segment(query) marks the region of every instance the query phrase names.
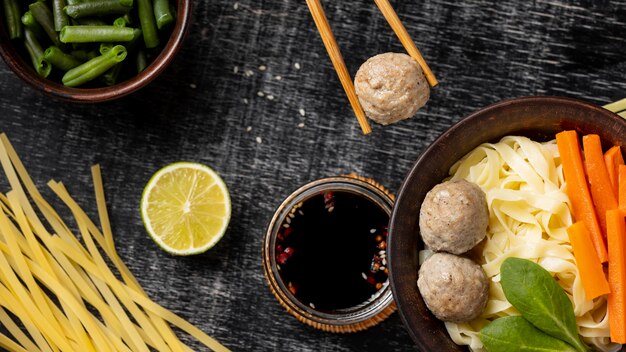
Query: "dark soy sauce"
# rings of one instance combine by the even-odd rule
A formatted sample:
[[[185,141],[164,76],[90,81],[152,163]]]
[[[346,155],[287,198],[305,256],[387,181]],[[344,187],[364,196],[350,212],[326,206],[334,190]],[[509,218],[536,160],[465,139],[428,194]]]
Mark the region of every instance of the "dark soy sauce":
[[[278,233],[275,250],[277,263],[282,280],[294,296],[302,303],[320,311],[330,311],[353,307],[367,301],[380,289],[387,280],[388,275],[386,255],[388,214],[371,200],[359,195],[344,191],[334,191],[315,195],[300,203],[290,210]]]

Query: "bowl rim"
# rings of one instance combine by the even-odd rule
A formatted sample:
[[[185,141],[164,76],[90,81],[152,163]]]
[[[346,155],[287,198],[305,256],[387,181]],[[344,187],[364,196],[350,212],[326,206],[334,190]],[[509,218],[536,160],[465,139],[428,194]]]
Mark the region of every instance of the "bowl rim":
[[[182,46],[183,41],[187,34],[191,20],[192,10],[191,0],[177,0],[177,9],[176,22],[168,40],[159,54],[142,72],[127,80],[109,87],[83,88],[66,87],[60,83],[38,76],[34,70],[29,70],[30,66],[26,60],[14,48],[8,49],[9,46],[14,47],[17,42],[9,40],[4,26],[0,26],[0,36],[3,40],[0,46],[0,55],[8,67],[22,80],[35,89],[41,91],[46,95],[62,101],[81,103],[97,103],[109,101],[123,97],[144,87],[158,77],[171,63]]]
[[[624,119],[614,113],[599,106],[576,98],[555,96],[525,96],[507,99],[488,105],[473,112],[459,120],[444,131],[420,153],[405,176],[397,192],[396,200],[390,219],[388,241],[389,258],[388,263],[390,284],[393,296],[397,306],[398,312],[405,327],[410,336],[419,349],[426,351],[432,347],[425,335],[418,334],[411,327],[409,314],[402,308],[407,301],[399,291],[397,279],[394,272],[395,265],[394,254],[395,248],[394,234],[399,221],[399,204],[404,204],[409,184],[409,179],[413,178],[419,172],[418,167],[437,150],[440,144],[449,135],[457,133],[456,131],[463,128],[474,119],[481,116],[488,115],[505,107],[518,105],[521,107],[530,104],[543,103],[559,105],[568,105],[573,108],[580,108],[606,116],[620,124],[626,123]],[[466,346],[458,346],[462,349]]]

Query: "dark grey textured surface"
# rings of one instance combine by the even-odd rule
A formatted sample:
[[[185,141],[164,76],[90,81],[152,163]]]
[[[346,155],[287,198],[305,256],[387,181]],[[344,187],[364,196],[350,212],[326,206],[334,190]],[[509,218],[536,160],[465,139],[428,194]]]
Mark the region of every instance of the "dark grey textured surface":
[[[626,1],[398,1],[393,4],[441,83],[432,93],[431,101],[413,119],[383,128],[375,125],[372,136],[362,136],[303,1],[195,1],[193,23],[182,51],[169,69],[150,86],[129,97],[107,104],[82,106],[52,101],[24,84],[0,62],[0,129],[6,132],[41,188],[50,177],[64,182],[86,210],[95,211],[88,168],[95,163],[101,163],[117,247],[123,259],[154,299],[197,325],[233,350],[353,351],[370,350],[408,351],[416,350],[397,315],[368,331],[350,335],[336,335],[319,332],[296,321],[281,308],[266,286],[261,264],[261,246],[265,228],[280,201],[299,185],[314,179],[353,171],[375,179],[395,191],[418,154],[448,126],[473,110],[505,98],[542,94],[571,96],[603,104],[626,96]],[[173,257],[160,250],[147,236],[140,220],[139,201],[143,187],[155,170],[179,159],[205,163],[219,172],[230,187],[234,210],[229,230],[221,242],[206,254],[190,258]],[[352,75],[367,58],[381,52],[403,50],[372,1],[325,1],[328,16]]]

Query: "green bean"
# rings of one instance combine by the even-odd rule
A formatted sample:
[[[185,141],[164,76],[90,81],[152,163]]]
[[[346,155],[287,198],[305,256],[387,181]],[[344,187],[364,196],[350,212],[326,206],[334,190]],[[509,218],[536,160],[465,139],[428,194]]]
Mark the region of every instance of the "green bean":
[[[116,18],[113,23],[113,26],[118,27],[126,27],[128,23],[124,17],[118,17],[120,18]]]
[[[51,71],[51,67],[49,63],[44,59],[43,50],[41,46],[35,37],[34,33],[27,28],[23,30],[25,39],[24,43],[31,60],[33,66],[38,75],[45,78],[49,75]]]
[[[99,18],[95,17],[83,17],[85,18],[76,19],[72,19],[78,24],[76,25],[91,26],[106,26],[107,24],[105,21]]]
[[[63,8],[67,5],[65,0],[52,0],[52,11],[53,15],[54,27],[57,32],[61,30],[65,26],[70,24],[69,18],[65,12]]]
[[[95,0],[92,1],[65,6],[65,11],[69,16],[75,19],[86,17],[106,15],[118,15],[128,13],[131,9],[132,6],[127,6],[123,3],[128,3],[124,0]]]
[[[94,58],[70,70],[63,76],[62,81],[64,85],[72,87],[78,86],[88,82],[98,77],[115,65],[121,62],[126,58],[127,52],[124,46],[118,44],[105,54]]]
[[[147,66],[147,61],[146,57],[145,52],[144,50],[138,50],[136,56],[136,63],[137,73],[141,73]]]
[[[19,7],[18,0],[3,0],[4,13],[8,31],[9,37],[11,39],[22,38],[23,34],[23,29],[22,24],[20,20],[20,12]]]
[[[159,39],[151,0],[137,0],[138,6],[138,14],[140,22],[146,48],[153,48],[159,46]]]
[[[67,71],[81,64],[82,62],[73,56],[69,54],[64,53],[62,50],[55,46],[51,46],[45,50],[43,55],[44,59],[57,68],[63,71]]]
[[[109,50],[115,46],[115,44],[111,43],[101,43],[99,47],[99,50],[100,54],[104,54],[109,51]]]
[[[100,76],[100,81],[109,86],[116,84],[120,73],[123,66],[123,62],[117,64],[111,68],[106,72]]]
[[[57,32],[55,30],[52,13],[45,3],[41,1],[37,1],[29,5],[29,9],[33,16],[41,26],[56,46],[61,46]]]
[[[21,21],[24,26],[33,32],[34,35],[39,39],[41,39],[43,35],[43,30],[41,26],[35,19],[30,11],[26,11],[22,17],[21,16]]]
[[[133,39],[133,35],[134,33],[133,28],[123,27],[123,28],[111,26],[65,26],[60,33],[60,38],[63,43],[78,43],[101,42],[127,42]]]
[[[154,0],[154,14],[156,21],[158,29],[160,30],[174,21],[174,17],[170,11],[169,2],[168,0]]]

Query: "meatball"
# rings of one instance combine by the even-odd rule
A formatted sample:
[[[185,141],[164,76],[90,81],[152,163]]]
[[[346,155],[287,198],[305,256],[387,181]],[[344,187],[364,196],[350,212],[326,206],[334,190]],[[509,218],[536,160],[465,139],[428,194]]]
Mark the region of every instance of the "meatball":
[[[418,288],[429,310],[440,320],[459,323],[471,321],[479,316],[483,312],[488,300],[489,282],[481,266],[467,258],[445,253],[433,253],[421,266],[417,282]]]
[[[461,254],[468,251],[485,238],[489,220],[489,213],[485,193],[475,184],[462,179],[455,181],[449,181],[439,184],[428,192],[421,206],[419,222],[420,232],[423,240],[427,247],[434,251],[443,251],[455,254]]]
[[[384,53],[368,59],[359,69],[355,77],[355,90],[361,105],[369,118],[381,124],[385,125],[399,121],[413,116],[429,99],[430,89],[422,70],[415,60],[406,54],[394,53]]]

